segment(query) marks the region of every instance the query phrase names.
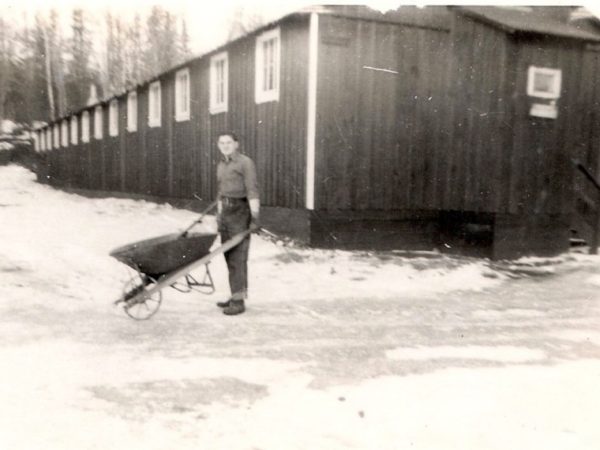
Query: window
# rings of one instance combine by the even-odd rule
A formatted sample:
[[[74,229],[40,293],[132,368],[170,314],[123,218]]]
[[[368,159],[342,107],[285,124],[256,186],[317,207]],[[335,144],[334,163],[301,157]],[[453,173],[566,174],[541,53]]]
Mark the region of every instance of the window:
[[[532,66],[530,66],[528,71],[527,94],[530,96],[549,99],[557,99],[560,97],[561,83],[561,77],[562,73],[560,69],[555,69]]]
[[[109,104],[109,136],[118,136],[118,99],[112,99]]]
[[[68,124],[67,120],[63,120],[61,123],[61,144],[63,147],[67,147],[69,143],[69,134]]]
[[[46,134],[45,130],[41,129],[39,135],[39,148],[41,151],[45,151],[46,149]]]
[[[95,109],[94,114],[94,138],[100,140],[98,139],[102,139],[103,135],[103,109],[101,105],[97,105]]]
[[[130,132],[137,132],[137,92],[133,91],[128,94],[127,99],[127,130]]]
[[[225,112],[228,110],[228,54],[225,52],[212,56],[210,66],[210,113],[215,114]]]
[[[77,116],[73,116],[72,115],[70,124],[71,138],[71,142],[74,146],[78,144],[78,125]]]
[[[276,29],[268,31],[257,37],[256,43],[255,82],[255,91],[256,103],[259,103],[279,100],[280,52],[280,31],[277,27]]]
[[[56,123],[53,127],[53,146],[56,150],[57,149],[60,147],[60,134],[59,125],[57,124]]]
[[[51,150],[52,148],[52,128],[49,126],[50,127],[46,128],[46,148],[47,150]]]
[[[187,68],[176,72],[175,95],[175,120],[178,121],[190,120],[190,82],[189,69]]]
[[[149,89],[149,108],[148,125],[151,127],[159,127],[161,124],[161,88],[160,83],[161,82],[157,81],[150,84]]]
[[[88,143],[90,139],[90,124],[89,113],[87,110],[82,113],[81,124],[81,141],[84,143]]]
[[[32,134],[33,141],[34,147],[34,151],[38,152],[40,148],[39,147],[39,133],[38,131],[34,131]]]

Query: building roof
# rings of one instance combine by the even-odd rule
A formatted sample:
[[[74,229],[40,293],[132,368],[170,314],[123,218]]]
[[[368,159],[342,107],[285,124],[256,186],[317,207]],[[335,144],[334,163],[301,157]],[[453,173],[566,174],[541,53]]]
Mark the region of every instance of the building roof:
[[[420,7],[409,5],[403,5],[394,10],[389,10],[385,13],[367,6],[359,5],[326,5],[312,10],[321,14],[326,14],[355,19],[370,20],[382,22],[387,22],[418,27],[431,28],[449,30],[451,13],[446,6],[426,6]],[[312,8],[307,8],[302,12],[307,12]]]
[[[499,28],[509,33],[527,33],[570,38],[591,41],[600,42],[600,32],[594,32],[576,20],[572,20],[570,13],[574,11],[574,7],[564,6],[522,6],[512,7],[490,6],[456,6],[457,10],[470,17]]]

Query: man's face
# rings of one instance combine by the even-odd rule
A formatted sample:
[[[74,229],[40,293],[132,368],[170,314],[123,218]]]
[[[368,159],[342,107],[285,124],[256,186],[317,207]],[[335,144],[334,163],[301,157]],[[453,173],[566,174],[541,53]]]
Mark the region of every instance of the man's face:
[[[224,135],[219,137],[217,144],[218,144],[219,149],[224,156],[229,156],[237,150],[239,143],[235,141],[232,137],[227,135]]]

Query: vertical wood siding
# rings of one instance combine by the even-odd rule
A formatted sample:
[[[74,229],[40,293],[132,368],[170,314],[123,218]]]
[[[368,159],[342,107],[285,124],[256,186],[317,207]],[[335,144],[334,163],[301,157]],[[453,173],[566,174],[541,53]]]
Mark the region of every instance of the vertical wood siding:
[[[95,108],[90,109],[90,141],[89,145],[90,153],[91,172],[90,183],[91,190],[103,190],[103,185],[102,181],[103,177],[103,168],[102,145],[102,140],[95,139],[94,134],[96,119]]]
[[[514,137],[512,150],[515,155],[511,171],[516,179],[509,201],[509,212],[518,212],[567,213],[571,212],[573,203],[572,188],[574,169],[571,159],[576,155],[581,137],[591,130],[583,130],[585,111],[578,104],[579,92],[583,83],[582,71],[583,44],[579,42],[532,39],[520,42],[516,67],[517,79],[514,118]],[[562,82],[561,97],[557,100],[558,110],[558,118],[554,120],[533,117],[529,115],[531,104],[537,100],[526,97],[527,68],[531,65],[562,69]]]
[[[582,132],[576,145],[577,152],[576,157],[596,178],[600,178],[600,83],[586,83],[581,86],[578,98],[578,114],[581,119]],[[583,175],[577,172],[573,184],[576,195],[580,203],[577,210],[590,225],[594,226],[595,220],[593,212],[589,208],[598,197],[598,193],[593,185],[585,179]],[[588,50],[584,52],[581,68],[583,79],[594,79],[600,71],[600,50]]]
[[[449,35],[448,31],[323,16],[320,21],[319,75],[317,100],[318,108],[316,209],[395,209],[425,207],[433,207],[439,204],[437,182],[440,175],[439,155],[441,144],[448,141],[447,110],[444,106],[447,102],[448,89]]]
[[[571,212],[573,204],[573,169],[569,158],[579,155],[594,172],[600,172],[598,153],[600,142],[600,91],[594,80],[600,66],[598,53],[584,50],[585,44],[577,40],[527,37],[505,33],[454,12],[449,19],[448,29],[404,25],[321,15],[319,23],[315,208],[329,210],[395,210],[410,209],[453,210],[515,214]],[[103,105],[103,140],[94,139],[94,108],[90,109],[90,142],[48,151],[49,171],[54,181],[97,190],[120,190],[151,195],[190,198],[195,194],[208,201],[216,195],[215,167],[219,154],[215,141],[220,130],[233,130],[239,134],[241,149],[256,161],[264,205],[294,208],[304,208],[305,190],[308,48],[308,17],[293,17],[280,23],[281,37],[280,101],[255,104],[255,34],[220,49],[229,53],[229,101],[227,113],[209,114],[210,54],[190,63],[191,118],[185,122],[174,121],[175,70],[160,76],[162,101],[161,127],[148,128],[148,85],[138,88],[138,131],[129,134],[126,129],[127,96],[119,97],[119,137],[108,136],[108,104]],[[563,81],[558,120],[540,119],[528,115],[533,100],[526,95],[527,70],[530,65],[561,68]],[[577,191],[586,187],[575,179]]]
[[[303,207],[304,199],[306,112],[308,21],[287,21],[281,25],[280,101],[256,104],[254,87],[255,67],[255,35],[237,42],[227,48],[229,63],[229,103],[227,112],[216,114],[209,113],[209,81],[210,57],[204,58],[191,70],[192,88],[192,121],[195,133],[188,141],[192,147],[193,175],[195,179],[191,185],[204,198],[211,199],[216,195],[215,167],[219,156],[215,138],[222,130],[231,130],[239,134],[241,151],[249,155],[256,162],[262,200],[265,205],[297,208]]]
[[[447,164],[443,182],[444,195],[442,205],[443,209],[489,212],[503,211],[507,205],[506,191],[502,187],[508,185],[511,173],[509,169],[512,145],[508,136],[512,133],[514,117],[511,110],[515,86],[513,78],[518,71],[514,65],[514,56],[510,55],[511,48],[505,33],[461,16],[455,16],[452,35],[453,57],[450,61],[453,84],[450,90],[449,114],[452,122],[451,139],[448,144]]]

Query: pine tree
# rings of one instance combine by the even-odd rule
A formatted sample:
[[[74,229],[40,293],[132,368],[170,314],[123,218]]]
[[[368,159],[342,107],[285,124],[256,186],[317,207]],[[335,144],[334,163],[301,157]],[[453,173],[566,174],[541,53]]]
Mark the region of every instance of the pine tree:
[[[31,36],[25,13],[23,13],[23,25],[19,28],[17,28],[13,37],[15,50],[12,60],[12,74],[9,89],[10,91],[9,96],[11,100],[15,121],[22,123],[30,122],[33,113],[32,108],[34,95],[33,86],[34,69],[33,60],[33,46],[31,42]]]
[[[192,57],[192,53],[189,46],[189,34],[188,34],[186,21],[184,17],[181,17],[181,32],[179,42],[179,48],[178,55],[179,53],[180,62],[187,61]]]
[[[144,68],[143,70],[142,47],[142,39],[141,20],[139,14],[136,14],[134,18],[133,23],[128,26],[125,32],[125,53],[124,57],[125,71],[125,83],[127,88],[141,82],[143,78]]]
[[[63,41],[58,26],[58,15],[55,9],[52,9],[50,15],[50,26],[48,32],[48,39],[50,47],[51,68],[55,103],[57,117],[61,117],[65,115],[67,111],[67,102],[65,80],[64,74]]]
[[[31,71],[31,86],[30,90],[31,94],[30,103],[30,121],[49,121],[51,114],[49,103],[48,81],[46,75],[46,44],[44,26],[45,26],[42,17],[36,13],[34,26],[30,34],[29,44],[31,49],[31,59],[30,63]]]
[[[11,72],[11,54],[10,43],[11,41],[10,30],[5,20],[0,15],[0,123],[7,118],[7,100],[9,92],[9,87]]]
[[[72,35],[69,48],[70,54],[69,68],[66,81],[69,101],[69,110],[73,111],[81,108],[85,106],[91,84],[94,78],[90,65],[90,59],[92,52],[92,45],[89,31],[87,27],[83,10],[78,8],[72,11]]]
[[[178,55],[179,46],[178,43],[178,35],[175,23],[175,17],[170,13],[159,6],[154,6],[146,22],[146,47],[144,53],[144,58],[147,63],[145,78],[149,78],[169,69],[175,65],[180,59]]]

